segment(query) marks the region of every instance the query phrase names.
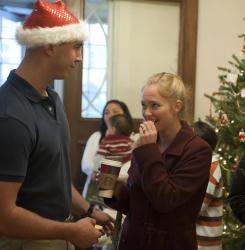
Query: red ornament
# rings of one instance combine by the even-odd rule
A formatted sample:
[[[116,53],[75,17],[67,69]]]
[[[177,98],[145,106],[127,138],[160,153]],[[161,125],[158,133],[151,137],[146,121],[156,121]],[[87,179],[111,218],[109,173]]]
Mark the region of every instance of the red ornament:
[[[245,44],[244,44],[243,47],[242,51],[245,56]],[[245,43],[245,37],[244,38],[244,43]]]
[[[225,125],[227,123],[228,119],[227,115],[226,114],[222,114],[221,116],[220,114],[219,121],[221,125]]]
[[[241,142],[245,142],[245,133],[243,129],[239,132],[239,138]]]
[[[242,51],[245,56],[245,45],[243,45],[243,47]]]

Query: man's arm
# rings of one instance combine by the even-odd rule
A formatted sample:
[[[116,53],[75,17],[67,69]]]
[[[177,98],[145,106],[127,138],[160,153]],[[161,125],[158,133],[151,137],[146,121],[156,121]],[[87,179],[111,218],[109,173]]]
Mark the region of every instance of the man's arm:
[[[32,212],[17,206],[16,207],[16,202],[17,194],[21,186],[21,183],[13,182],[6,182],[0,181],[0,191],[1,195],[0,204],[0,235],[12,237],[20,239],[34,239],[61,239],[69,241],[81,248],[86,248],[90,246],[97,241],[98,237],[102,234],[94,228],[95,222],[93,219],[89,218],[82,219],[75,223],[70,223],[54,221],[49,219],[44,218]]]
[[[79,216],[82,214],[86,214],[90,206],[90,205],[80,194],[75,188],[76,187],[72,186],[72,211],[75,215]],[[97,223],[103,226],[105,231],[105,232],[109,234],[113,228],[114,220],[111,216],[95,208],[94,208],[91,214],[91,217],[95,219]]]

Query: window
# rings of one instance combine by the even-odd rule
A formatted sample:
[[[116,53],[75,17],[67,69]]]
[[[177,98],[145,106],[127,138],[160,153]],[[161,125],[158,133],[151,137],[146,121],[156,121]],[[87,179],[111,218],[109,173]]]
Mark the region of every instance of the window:
[[[83,52],[83,74],[82,101],[81,116],[87,118],[92,118],[101,117],[102,111],[107,99],[107,62],[108,26],[108,1],[104,0],[86,0],[85,3],[85,18],[87,25],[89,36],[88,40],[84,43]]]
[[[2,11],[1,10],[0,23],[0,76],[0,85],[2,85],[6,80],[10,71],[18,66],[22,58],[22,48],[17,42],[15,38],[15,33],[16,29],[20,24],[20,19],[15,15]]]

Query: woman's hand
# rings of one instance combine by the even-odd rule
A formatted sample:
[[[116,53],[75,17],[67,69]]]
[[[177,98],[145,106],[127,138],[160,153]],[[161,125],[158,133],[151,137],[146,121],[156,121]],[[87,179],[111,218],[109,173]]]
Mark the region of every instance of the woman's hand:
[[[156,143],[157,139],[157,131],[155,125],[153,121],[144,121],[144,122],[140,124],[139,131],[139,138],[136,142],[136,147],[143,146],[141,145],[152,143]]]

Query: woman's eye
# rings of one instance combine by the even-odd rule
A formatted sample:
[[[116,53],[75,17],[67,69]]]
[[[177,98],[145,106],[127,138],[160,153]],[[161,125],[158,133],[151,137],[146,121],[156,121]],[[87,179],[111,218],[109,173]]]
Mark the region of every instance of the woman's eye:
[[[159,105],[155,103],[151,105],[152,110],[153,109],[156,109],[160,106]]]

